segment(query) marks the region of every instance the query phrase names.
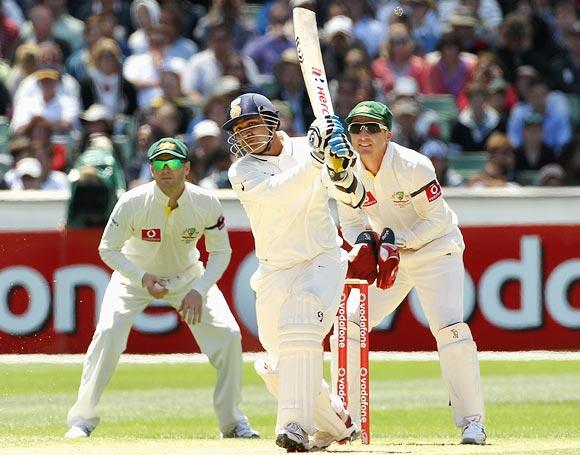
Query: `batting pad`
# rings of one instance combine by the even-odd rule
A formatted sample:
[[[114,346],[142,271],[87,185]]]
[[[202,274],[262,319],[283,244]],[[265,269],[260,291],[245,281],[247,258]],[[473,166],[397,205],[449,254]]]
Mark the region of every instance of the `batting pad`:
[[[277,432],[282,431],[287,424],[293,422],[298,423],[308,434],[313,435],[315,431],[314,418],[314,402],[319,390],[323,375],[323,353],[322,342],[324,335],[324,327],[319,315],[323,313],[323,306],[321,300],[315,295],[308,293],[302,293],[289,296],[282,306],[278,322],[279,336],[279,358],[278,365],[280,381],[278,396],[278,413]]]
[[[328,384],[322,379],[320,390],[316,397],[314,407],[314,422],[316,430],[328,432],[334,436],[339,440],[349,436],[349,432],[339,415],[344,415],[345,410],[341,400],[338,396],[330,394]],[[264,360],[259,360],[254,363],[255,371],[263,380],[269,392],[276,397],[278,397],[279,383],[279,376],[278,371],[272,369],[270,365]]]
[[[470,420],[476,420],[483,423],[485,418],[485,414],[477,350],[469,327],[464,323],[457,323],[439,330],[436,337],[443,380],[447,386],[450,398],[453,416],[456,426],[462,427]]]
[[[354,424],[360,429],[360,356],[360,329],[358,324],[348,320],[347,325],[348,336],[347,343],[347,377],[348,399],[348,411]],[[338,394],[338,337],[335,330],[330,338],[331,356],[331,372],[333,392]]]

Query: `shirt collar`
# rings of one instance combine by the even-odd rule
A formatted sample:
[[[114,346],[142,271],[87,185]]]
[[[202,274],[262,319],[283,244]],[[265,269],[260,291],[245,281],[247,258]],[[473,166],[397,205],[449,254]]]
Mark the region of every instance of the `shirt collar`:
[[[160,189],[156,182],[154,182],[154,200],[159,202],[163,207],[167,207],[170,198]],[[184,190],[180,196],[177,201],[178,205],[178,206],[182,206],[182,201],[184,200],[184,196],[186,192],[186,188]]]

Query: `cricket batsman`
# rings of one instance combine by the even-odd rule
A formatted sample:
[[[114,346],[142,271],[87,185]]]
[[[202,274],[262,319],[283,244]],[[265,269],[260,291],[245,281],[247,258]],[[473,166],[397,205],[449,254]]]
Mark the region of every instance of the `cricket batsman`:
[[[276,444],[292,453],[326,448],[334,442],[353,439],[357,431],[338,396],[330,394],[328,386],[323,379],[323,339],[330,329],[337,311],[347,267],[347,259],[329,208],[326,182],[340,188],[342,201],[353,206],[359,206],[364,198],[364,189],[352,169],[354,154],[347,146],[345,131],[336,117],[325,117],[315,121],[309,131],[309,137],[290,138],[284,131],[278,131],[280,121],[278,112],[268,98],[256,93],[240,95],[231,103],[224,129],[230,133],[228,140],[234,153],[243,156],[229,168],[230,181],[250,220],[259,265],[250,283],[256,294],[256,312],[260,341],[269,356],[266,362],[257,362],[256,369],[270,391],[278,400],[276,431]],[[325,163],[331,159],[337,162],[342,173],[330,183]]]
[[[338,208],[341,230],[346,240],[355,247],[355,256],[350,269],[356,273],[351,277],[366,279],[377,284],[369,288],[369,324],[373,328],[398,307],[413,287],[416,291],[438,347],[441,372],[448,389],[454,423],[462,430],[461,444],[485,444],[486,436],[484,426],[485,412],[476,346],[469,327],[463,320],[464,270],[463,258],[464,243],[456,215],[443,198],[441,188],[430,160],[416,151],[401,146],[391,140],[392,114],[387,105],[374,101],[364,101],[355,106],[345,120],[351,137],[351,142],[361,158],[356,171],[366,190],[366,199],[360,208],[354,208],[339,201]],[[349,410],[354,419],[358,414],[359,398],[358,383],[359,357],[351,354],[348,358],[349,388]],[[357,312],[349,314],[349,352],[359,352]],[[331,342],[334,370],[333,379],[336,388],[337,336],[333,335]]]

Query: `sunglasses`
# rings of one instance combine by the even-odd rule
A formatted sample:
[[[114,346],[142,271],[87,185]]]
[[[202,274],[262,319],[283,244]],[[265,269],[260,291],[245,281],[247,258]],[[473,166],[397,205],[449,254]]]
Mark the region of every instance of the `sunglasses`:
[[[388,131],[387,127],[379,123],[375,122],[370,122],[368,123],[351,123],[348,128],[349,133],[354,134],[360,134],[363,128],[366,130],[368,134],[378,134],[381,130]]]
[[[166,166],[173,171],[180,169],[184,166],[185,162],[184,160],[177,158],[166,160],[154,160],[150,163],[152,163],[153,170],[160,171],[164,170]]]

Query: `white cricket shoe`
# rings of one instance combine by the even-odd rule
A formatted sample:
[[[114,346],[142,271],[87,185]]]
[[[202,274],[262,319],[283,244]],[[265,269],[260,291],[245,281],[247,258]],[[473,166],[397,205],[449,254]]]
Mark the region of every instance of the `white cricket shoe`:
[[[82,424],[77,424],[72,426],[71,426],[69,430],[64,434],[65,438],[75,439],[84,438],[88,438],[93,430]]]
[[[287,424],[283,432],[278,434],[276,438],[276,443],[280,448],[285,448],[287,452],[309,452],[309,440],[308,435],[298,423],[291,423]]]
[[[344,415],[341,417],[345,422],[346,430],[342,435],[336,436],[328,432],[322,431],[317,431],[314,435],[310,443],[310,451],[319,451],[325,449],[335,442],[342,445],[353,441],[359,437],[360,433],[356,425],[351,421],[350,415],[345,411]]]
[[[468,423],[464,426],[461,439],[461,444],[467,444],[484,445],[486,442],[486,435],[484,425],[477,421],[468,421]]]
[[[233,429],[227,432],[222,434],[222,438],[260,438],[259,433],[251,428],[248,422],[242,421],[237,424]]]

